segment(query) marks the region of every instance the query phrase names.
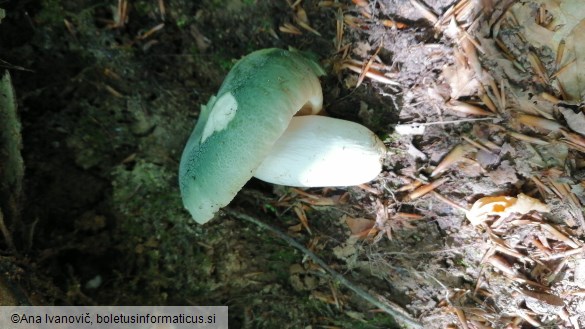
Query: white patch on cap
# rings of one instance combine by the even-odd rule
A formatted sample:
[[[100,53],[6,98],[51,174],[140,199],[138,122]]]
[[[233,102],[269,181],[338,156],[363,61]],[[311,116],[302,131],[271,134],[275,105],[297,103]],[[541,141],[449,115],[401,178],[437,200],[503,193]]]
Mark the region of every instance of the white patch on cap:
[[[203,131],[201,141],[200,143],[202,143],[210,136],[214,133],[222,130],[226,128],[229,123],[234,117],[236,113],[238,106],[237,102],[234,96],[230,93],[226,93],[216,100],[211,110]]]

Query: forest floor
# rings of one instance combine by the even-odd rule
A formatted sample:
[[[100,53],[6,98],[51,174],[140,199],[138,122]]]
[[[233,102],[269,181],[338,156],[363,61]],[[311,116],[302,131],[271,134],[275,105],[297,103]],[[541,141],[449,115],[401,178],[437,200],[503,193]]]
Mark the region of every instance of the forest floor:
[[[30,0],[0,4],[7,13],[0,25],[0,64],[10,72],[20,115],[24,172],[18,188],[0,185],[3,214],[0,265],[0,292],[14,295],[17,302],[47,305],[229,305],[230,328],[398,328],[405,323],[363,299],[309,258],[277,235],[240,218],[250,216],[286,233],[320,257],[326,264],[381,303],[428,328],[528,328],[532,327],[585,328],[585,191],[585,118],[582,101],[585,91],[585,18],[570,0],[497,1],[411,0],[296,1],[232,0],[125,0],[89,1]],[[200,111],[237,60],[256,49],[292,47],[317,54],[327,73],[322,81],[325,109],[329,116],[362,123],[382,138],[389,150],[381,175],[369,184],[344,188],[300,189],[273,185],[252,179],[225,210],[205,226],[196,224],[182,207],[177,181],[179,158]]]

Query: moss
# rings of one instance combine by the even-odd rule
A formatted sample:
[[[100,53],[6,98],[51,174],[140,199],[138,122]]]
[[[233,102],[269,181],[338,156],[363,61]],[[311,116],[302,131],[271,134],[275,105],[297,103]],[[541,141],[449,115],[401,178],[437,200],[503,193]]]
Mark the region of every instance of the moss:
[[[124,114],[116,110],[106,111],[100,106],[95,106],[84,100],[77,104],[77,108],[72,110],[67,117],[63,117],[62,124],[69,126],[72,132],[67,139],[67,146],[74,151],[76,164],[85,169],[88,169],[102,164],[111,163],[112,158],[104,155],[109,154],[115,154],[115,150],[121,147],[121,146],[134,140],[127,125],[121,125],[118,118]],[[112,106],[114,110],[120,108]]]
[[[188,17],[186,16],[182,16],[178,18],[177,19],[175,22],[176,26],[180,29],[182,29],[189,25],[191,21],[192,20]]]
[[[272,253],[268,255],[268,259],[269,263],[268,267],[275,275],[281,282],[288,282],[290,274],[289,272],[289,268],[291,264],[299,263],[301,256],[295,249],[286,247],[277,249]],[[275,241],[267,241],[265,242],[274,244]],[[278,244],[281,241],[277,241]]]
[[[270,297],[266,297],[262,299],[255,299],[249,302],[250,310],[254,311],[254,316],[250,318],[247,324],[249,328],[304,328],[329,322],[327,319],[332,319],[334,314],[329,305],[315,299],[308,297],[285,301],[284,295],[279,296],[277,291]],[[315,314],[319,314],[319,317],[310,317]]]
[[[228,57],[217,56],[217,57],[215,61],[216,65],[223,71],[228,72],[235,65],[236,61],[235,59]]]
[[[22,147],[21,132],[21,125],[18,115],[16,101],[14,97],[14,92],[9,73],[6,71],[1,73],[0,86],[0,178],[0,195],[7,196],[5,195],[20,196],[22,181],[24,174],[24,164],[20,152]]]
[[[66,13],[62,5],[62,1],[58,0],[42,0],[42,9],[36,17],[40,23],[48,24],[52,25],[63,24],[63,20],[66,18]]]
[[[122,246],[131,252],[127,266],[136,270],[131,290],[140,291],[140,297],[144,301],[157,301],[161,303],[171,303],[184,302],[191,296],[200,295],[211,288],[205,281],[199,282],[196,277],[208,277],[213,268],[212,263],[206,253],[202,252],[201,247],[193,242],[201,233],[201,227],[194,226],[183,211],[174,182],[175,174],[167,169],[147,162],[140,161],[130,170],[120,165],[114,172],[114,187],[112,203],[119,212],[120,221],[118,234],[126,239]]]

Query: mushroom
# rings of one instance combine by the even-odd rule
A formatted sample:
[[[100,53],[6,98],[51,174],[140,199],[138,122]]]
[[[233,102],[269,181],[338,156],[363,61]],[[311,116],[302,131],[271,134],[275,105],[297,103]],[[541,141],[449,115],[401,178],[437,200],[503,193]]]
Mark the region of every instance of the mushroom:
[[[297,112],[319,113],[322,106],[322,92],[318,77],[325,72],[310,55],[296,50],[265,49],[251,53],[237,62],[224,81],[216,96],[212,96],[207,105],[202,106],[199,118],[182,154],[179,172],[179,183],[184,206],[198,223],[202,224],[211,220],[219,208],[226,206],[252,176],[276,184],[305,187],[354,185],[371,181],[381,170],[380,158],[386,152],[383,143],[367,128],[353,122],[313,115],[293,117]]]
[[[274,145],[255,172],[254,177],[270,183],[300,187],[350,186],[364,183],[372,180],[379,174],[382,168],[380,158],[385,152],[385,147],[381,140],[367,128],[354,122],[316,115],[293,117],[287,129]]]

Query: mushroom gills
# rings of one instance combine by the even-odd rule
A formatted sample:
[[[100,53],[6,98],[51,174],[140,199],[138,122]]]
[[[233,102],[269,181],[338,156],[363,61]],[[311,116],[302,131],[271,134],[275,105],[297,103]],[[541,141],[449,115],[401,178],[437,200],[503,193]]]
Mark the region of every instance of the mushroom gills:
[[[347,186],[362,184],[373,180],[382,170],[382,157],[386,152],[385,144],[371,131],[362,125],[353,122],[322,116],[309,115],[293,117],[285,133],[278,139],[268,155],[256,170],[254,176],[259,179],[270,183],[290,186],[305,187]]]

